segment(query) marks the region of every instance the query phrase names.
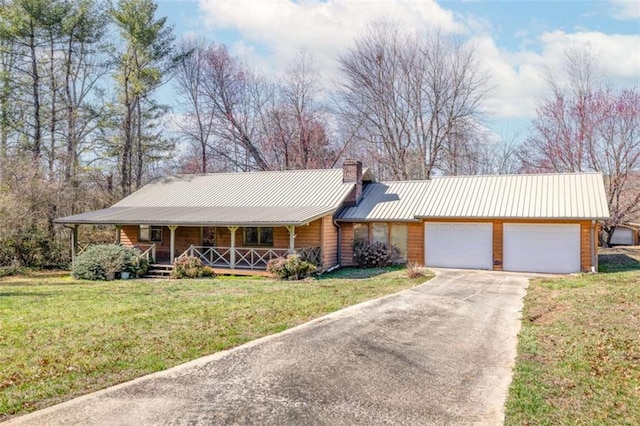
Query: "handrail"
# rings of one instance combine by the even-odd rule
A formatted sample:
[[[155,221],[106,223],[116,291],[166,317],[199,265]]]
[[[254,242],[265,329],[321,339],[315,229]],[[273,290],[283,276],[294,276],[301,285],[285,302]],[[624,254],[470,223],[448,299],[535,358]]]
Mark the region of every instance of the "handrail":
[[[285,257],[290,253],[290,249],[282,248],[260,247],[235,247],[235,248],[219,246],[212,247],[191,245],[181,254],[176,259],[182,259],[188,256],[196,257],[200,259],[203,264],[214,267],[237,269],[266,270],[268,262],[271,260]],[[305,247],[295,249],[294,252],[299,254],[302,258],[311,262],[317,265],[321,264],[321,247]],[[231,254],[235,253],[235,264],[231,265]]]
[[[156,258],[156,244],[151,244],[144,252],[140,247],[136,247],[142,252],[139,256],[140,258],[144,258],[150,263],[154,262]]]

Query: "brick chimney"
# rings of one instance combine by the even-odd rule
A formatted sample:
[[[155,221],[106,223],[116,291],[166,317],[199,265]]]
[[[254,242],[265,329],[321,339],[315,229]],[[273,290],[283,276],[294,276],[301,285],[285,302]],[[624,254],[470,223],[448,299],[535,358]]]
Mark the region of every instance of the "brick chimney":
[[[347,159],[343,164],[343,183],[355,183],[355,187],[344,200],[344,206],[351,207],[357,205],[361,198],[363,189],[362,170],[362,162],[351,159]]]

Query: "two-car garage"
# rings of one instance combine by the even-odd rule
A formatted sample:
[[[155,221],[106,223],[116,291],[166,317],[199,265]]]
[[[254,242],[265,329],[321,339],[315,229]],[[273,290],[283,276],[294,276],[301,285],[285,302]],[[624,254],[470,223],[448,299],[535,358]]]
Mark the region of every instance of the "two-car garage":
[[[577,272],[581,270],[581,252],[580,227],[579,223],[565,224],[552,224],[472,222],[425,222],[425,265],[435,267],[482,269],[491,269],[498,265],[502,265],[502,270],[509,271],[563,273]]]

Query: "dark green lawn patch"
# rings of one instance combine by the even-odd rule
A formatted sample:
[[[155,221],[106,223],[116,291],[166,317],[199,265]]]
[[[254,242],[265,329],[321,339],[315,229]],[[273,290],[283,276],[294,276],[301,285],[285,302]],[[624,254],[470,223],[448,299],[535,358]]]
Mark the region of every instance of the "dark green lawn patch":
[[[298,282],[265,279],[229,277],[194,280],[139,280],[95,282],[73,280],[67,273],[53,272],[0,278],[0,421],[15,415],[58,403],[76,396],[100,389],[281,331],[327,313],[367,300],[415,286],[427,279],[409,280],[403,270],[378,271],[368,277],[350,278],[349,269]]]
[[[607,264],[602,270],[626,269],[626,272],[615,272],[548,279],[532,280],[525,300],[515,373],[506,407],[506,425],[604,424],[640,424],[640,270],[629,270],[629,264]]]

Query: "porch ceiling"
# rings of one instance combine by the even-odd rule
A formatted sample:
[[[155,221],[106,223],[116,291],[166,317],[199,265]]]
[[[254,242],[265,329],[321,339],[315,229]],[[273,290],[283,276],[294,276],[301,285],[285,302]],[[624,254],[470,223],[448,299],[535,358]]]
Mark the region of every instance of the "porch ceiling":
[[[56,219],[55,223],[66,224],[112,224],[116,225],[137,224],[198,226],[285,226],[290,225],[301,226],[335,211],[335,207],[319,206],[295,207],[272,206],[268,207],[226,206],[224,207],[114,207]]]

